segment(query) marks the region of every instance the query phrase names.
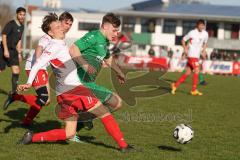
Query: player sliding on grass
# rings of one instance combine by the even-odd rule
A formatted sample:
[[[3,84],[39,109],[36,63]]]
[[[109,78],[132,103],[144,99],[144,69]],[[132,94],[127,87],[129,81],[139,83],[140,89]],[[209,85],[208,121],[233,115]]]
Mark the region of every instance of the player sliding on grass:
[[[71,58],[68,48],[63,40],[65,36],[63,31],[59,23],[54,16],[47,16],[47,19],[45,16],[43,23],[42,28],[44,32],[49,34],[53,38],[42,54],[32,68],[30,72],[28,80],[26,84],[20,85],[18,87],[18,91],[24,91],[31,88],[32,84],[37,73],[40,69],[48,63],[50,63],[56,78],[56,89],[57,101],[60,107],[58,114],[59,118],[65,121],[65,129],[56,129],[45,132],[37,133],[33,134],[33,131],[27,131],[20,142],[22,144],[26,144],[38,142],[51,142],[60,141],[72,138],[75,136],[77,124],[78,116],[78,110],[85,111],[92,116],[100,119],[106,130],[118,144],[120,150],[124,152],[132,151],[135,149],[126,143],[118,125],[114,118],[111,114],[92,93],[89,89],[82,85],[78,77],[77,72],[76,66],[74,62]],[[77,62],[79,62],[78,57],[75,57]]]
[[[176,81],[178,82],[173,83],[171,87],[172,87],[172,89],[171,93],[174,94],[179,86],[182,84],[191,73],[193,71],[192,89],[191,94],[192,95],[202,95],[202,93],[197,90],[198,78],[200,68],[199,67],[199,60],[201,52],[204,58],[206,55],[207,42],[208,38],[208,34],[205,30],[205,21],[203,20],[198,20],[196,24],[196,29],[195,29],[191,31],[185,36],[184,36],[182,41],[182,45],[184,49],[185,54],[187,54],[188,60],[186,68],[186,72]],[[189,45],[186,44],[187,41],[189,41]]]
[[[104,87],[100,86],[95,83],[96,78],[98,74],[101,69],[104,62],[116,72],[120,83],[125,83],[125,76],[119,67],[112,58],[109,51],[109,41],[113,41],[118,35],[119,27],[121,23],[118,17],[117,17],[112,13],[108,13],[103,17],[101,26],[100,30],[93,31],[88,33],[83,37],[78,40],[72,45],[70,49],[70,53],[73,58],[77,56],[80,60],[78,67],[78,76],[81,82],[92,91],[95,95],[103,104],[109,106],[111,111],[114,111],[121,107],[122,100],[117,94],[112,92]]]
[[[40,111],[42,107],[50,103],[50,88],[48,82],[48,77],[47,68],[48,64],[45,64],[47,65],[41,67],[41,68],[38,72],[33,82],[32,87],[34,87],[35,91],[36,91],[37,95],[20,95],[15,93],[8,95],[8,97],[4,104],[3,109],[6,110],[11,103],[15,101],[21,101],[30,105],[30,108],[26,116],[22,121],[23,126],[29,126]],[[38,43],[38,45],[36,49],[31,55],[31,52],[28,58],[27,57],[25,68],[27,74],[28,76],[32,67],[35,63],[36,61],[41,55],[46,48],[47,46],[50,42],[52,38],[50,35],[46,34],[45,35],[41,37]],[[67,12],[65,12],[61,14],[59,18],[60,22],[65,34],[69,31],[71,27],[73,22],[73,18],[71,14]],[[54,15],[57,21],[58,19],[57,15],[53,14],[50,15],[53,19]]]

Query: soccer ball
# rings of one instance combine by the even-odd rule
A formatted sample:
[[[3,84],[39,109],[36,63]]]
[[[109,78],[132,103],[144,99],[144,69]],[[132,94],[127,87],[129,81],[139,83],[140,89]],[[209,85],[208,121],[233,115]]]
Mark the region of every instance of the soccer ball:
[[[191,126],[189,125],[184,124],[180,124],[179,126],[178,124],[174,130],[173,136],[176,140],[178,143],[183,144],[189,143],[193,138],[194,136],[194,132]]]

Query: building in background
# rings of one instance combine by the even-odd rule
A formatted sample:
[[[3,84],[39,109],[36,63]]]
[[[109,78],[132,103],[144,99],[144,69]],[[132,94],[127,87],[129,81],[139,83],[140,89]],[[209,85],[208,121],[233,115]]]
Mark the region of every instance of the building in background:
[[[102,18],[104,14],[104,13],[89,10],[81,9],[74,10],[66,9],[60,9],[54,10],[47,8],[38,8],[38,9],[31,12],[31,16],[30,33],[32,44],[32,48],[36,48],[37,42],[42,35],[44,35],[43,31],[41,30],[41,26],[43,17],[49,13],[54,11],[57,15],[59,15],[65,11],[66,11],[70,12],[73,16],[74,17],[74,21],[71,30],[67,33],[66,37],[66,41],[69,45],[75,41],[77,39],[78,39],[88,32],[92,30],[94,30],[99,29]]]
[[[61,4],[61,0],[43,0],[43,7],[51,8],[58,9],[62,7]]]
[[[239,25],[240,19],[240,6],[225,6],[215,5],[196,3],[197,2],[189,3],[180,3],[176,0],[150,0],[148,1],[133,4],[127,8],[117,10],[113,11],[120,16],[123,22],[122,27],[122,31],[130,32],[135,43],[135,44],[139,44],[140,48],[150,47],[150,45],[161,46],[165,46],[169,48],[177,49],[177,48],[181,49],[180,44],[183,35],[195,27],[195,23],[197,19],[202,19],[206,20],[207,24],[207,28],[206,29],[209,34],[209,40],[208,44],[210,51],[211,49],[239,51],[240,49],[240,29]]]
[[[160,51],[170,49],[174,51],[182,49],[180,42],[183,36],[189,31],[195,27],[195,24],[198,19],[202,19],[206,20],[207,24],[206,30],[208,31],[209,35],[208,49],[209,53],[214,49],[221,50],[226,50],[234,52],[240,51],[240,22],[240,6],[225,6],[205,4],[200,4],[195,1],[191,2],[182,0],[151,0],[133,4],[129,7],[112,11],[116,14],[119,15],[122,21],[121,30],[131,36],[134,43],[133,52],[139,55],[146,55],[151,45],[155,47],[157,56],[161,56]],[[33,42],[36,42],[43,34],[40,28],[42,22],[42,18],[49,12],[54,11],[59,15],[66,10],[73,14],[74,18],[73,26],[67,35],[67,39],[68,43],[71,43],[78,38],[79,38],[89,31],[99,28],[102,18],[105,13],[83,9],[72,10],[59,8],[50,9],[50,8],[41,7],[32,11],[31,14],[30,35]],[[56,3],[59,1],[53,1]]]

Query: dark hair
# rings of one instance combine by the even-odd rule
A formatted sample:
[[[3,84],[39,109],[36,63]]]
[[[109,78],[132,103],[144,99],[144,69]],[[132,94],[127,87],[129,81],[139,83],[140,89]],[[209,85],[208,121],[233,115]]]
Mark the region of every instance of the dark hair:
[[[205,21],[203,19],[199,19],[196,23],[197,25],[201,24],[205,25]]]
[[[16,10],[16,14],[20,13],[21,12],[25,12],[26,14],[26,9],[22,7],[18,7]]]
[[[58,21],[58,16],[54,13],[50,13],[43,18],[43,22],[41,26],[42,31],[46,33],[47,35],[48,33],[48,32],[50,29],[50,24],[53,22]]]
[[[70,13],[65,11],[65,12],[62,13],[59,17],[59,21],[68,20],[72,21],[73,23],[73,17]]]
[[[103,17],[102,21],[102,25],[105,23],[109,23],[113,25],[115,27],[119,27],[121,24],[121,22],[119,18],[113,13],[108,13]]]

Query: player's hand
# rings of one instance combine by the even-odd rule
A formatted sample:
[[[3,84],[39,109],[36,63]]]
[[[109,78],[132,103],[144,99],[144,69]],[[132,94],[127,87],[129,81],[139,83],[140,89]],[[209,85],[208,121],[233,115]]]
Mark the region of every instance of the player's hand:
[[[118,78],[120,84],[124,84],[126,82],[126,78],[124,74],[117,74],[117,78]]]
[[[10,55],[8,50],[4,50],[4,57],[6,58],[10,58]]]
[[[17,89],[18,93],[20,91],[25,91],[29,89],[29,87],[30,89],[32,85],[30,84],[21,84],[23,85],[18,85]]]
[[[94,74],[96,71],[94,67],[88,64],[87,65],[83,65],[84,70],[88,72],[90,74]]]

